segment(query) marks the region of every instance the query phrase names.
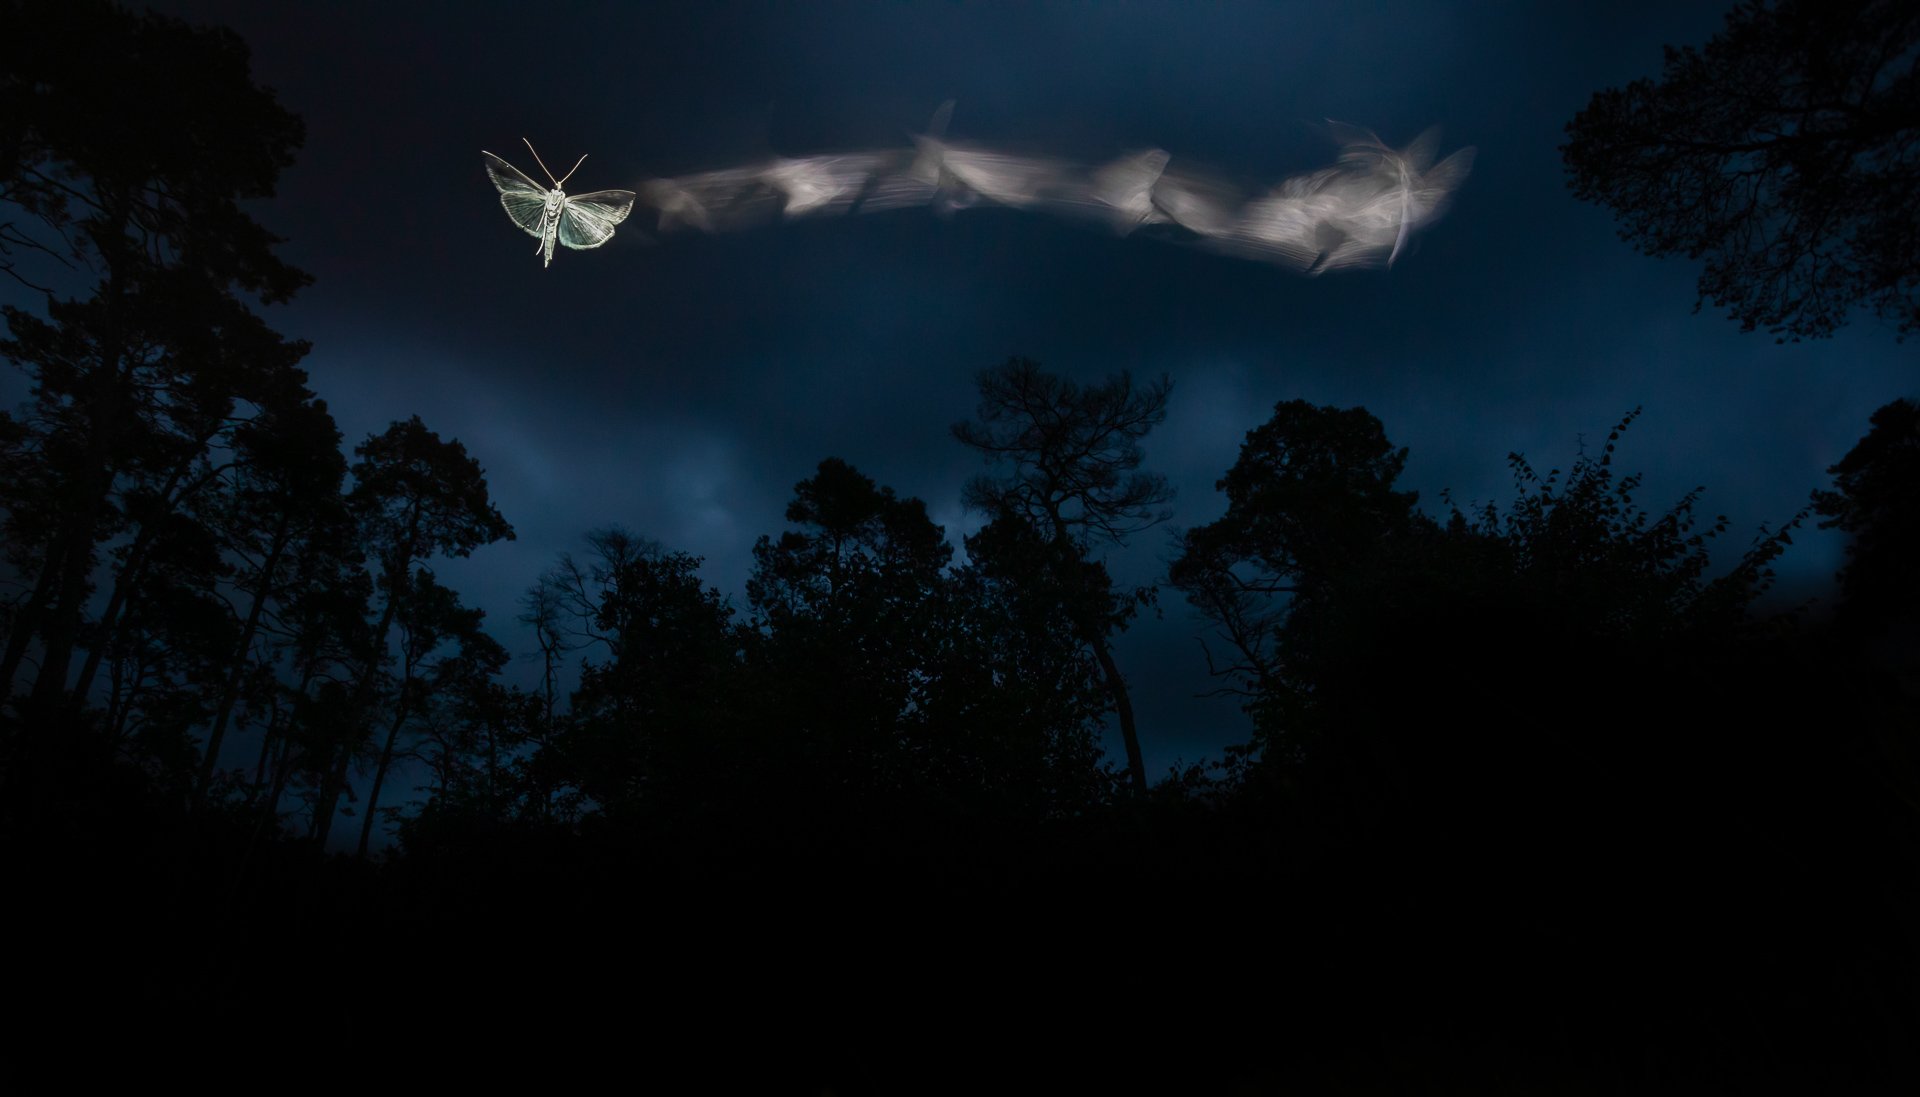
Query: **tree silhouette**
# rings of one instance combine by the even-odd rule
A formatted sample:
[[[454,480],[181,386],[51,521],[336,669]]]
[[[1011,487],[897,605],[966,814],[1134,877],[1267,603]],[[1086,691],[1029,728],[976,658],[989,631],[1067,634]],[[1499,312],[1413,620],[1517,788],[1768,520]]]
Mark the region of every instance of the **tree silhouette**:
[[[416,417],[392,423],[388,429],[357,446],[348,505],[360,527],[362,544],[379,565],[378,588],[383,596],[379,620],[371,635],[372,647],[365,653],[353,689],[353,710],[361,721],[371,716],[392,629],[406,601],[416,563],[437,555],[464,557],[476,547],[514,536],[512,528],[491,504],[481,468],[458,441],[443,441]],[[345,744],[330,761],[329,775],[320,789],[315,825],[315,838],[323,847],[330,830],[336,802],[344,787],[356,744]]]
[[[329,557],[345,562],[354,555],[353,533],[341,488],[348,467],[340,449],[341,435],[323,401],[274,408],[233,432],[234,481],[213,518],[228,554],[238,562],[236,585],[246,598],[246,610],[226,680],[219,693],[200,768],[199,784],[204,790],[215,772],[227,728],[248,680],[263,673],[271,682],[274,662],[256,651],[258,639],[271,631],[308,568],[309,557]]]
[[[119,562],[110,597],[91,628],[102,640],[92,644],[73,687],[75,697],[86,699],[103,651],[112,641],[117,618],[142,575],[155,526],[184,516],[215,528],[251,454],[243,448],[241,434],[261,419],[279,423],[297,415],[313,398],[294,362],[306,352],[303,344],[287,345],[252,317],[243,317],[238,327],[211,345],[182,344],[182,353],[193,356],[195,368],[170,405],[161,405],[155,418],[156,431],[142,460],[128,468],[118,495],[130,527],[131,540],[113,551]]]
[[[272,254],[277,240],[239,207],[243,200],[272,197],[276,181],[304,139],[304,123],[279,105],[271,92],[252,84],[247,46],[230,29],[197,27],[157,13],[134,13],[106,0],[8,0],[3,13],[11,30],[0,48],[0,93],[11,108],[0,125],[0,185],[9,199],[27,207],[55,237],[35,239],[36,249],[90,264],[104,278],[106,298],[144,268],[189,270],[212,285],[237,287],[271,302],[285,300],[311,279]]]
[[[219,589],[229,570],[221,558],[219,542],[209,528],[188,516],[173,516],[146,540],[146,556],[131,586],[115,583],[125,594],[126,612],[110,640],[95,642],[108,667],[109,687],[103,721],[107,748],[130,747],[126,752],[148,765],[158,787],[183,795],[190,790],[197,757],[192,732],[206,724],[239,629]]]
[[[1099,728],[1112,702],[1099,662],[1081,638],[1081,622],[1114,612],[1131,613],[1138,602],[1114,598],[1106,571],[1071,545],[1044,536],[1022,517],[1000,516],[966,539],[967,563],[952,575],[949,620],[935,666],[925,722],[957,741],[943,761],[964,771],[944,784],[994,798],[1013,817],[1070,816],[1091,811],[1105,802],[1114,785],[1100,763]]]
[[[1222,690],[1247,697],[1261,748],[1281,752],[1286,724],[1302,720],[1297,706],[1312,693],[1326,632],[1347,617],[1357,578],[1379,568],[1380,556],[1399,547],[1423,522],[1413,508],[1417,495],[1393,489],[1408,453],[1393,448],[1379,422],[1362,407],[1314,407],[1300,399],[1276,404],[1271,419],[1250,431],[1231,470],[1215,486],[1227,494],[1227,514],[1186,533],[1167,576],[1231,650],[1231,661],[1222,661],[1202,639],[1211,672],[1230,681]]]
[[[42,710],[66,691],[102,539],[130,531],[135,561],[114,612],[139,579],[140,538],[181,504],[178,489],[195,484],[226,407],[282,383],[305,348],[268,332],[235,293],[244,291],[271,303],[287,298],[307,280],[272,253],[277,241],[239,207],[240,200],[266,196],[302,138],[301,123],[250,81],[245,47],[230,32],[199,30],[162,16],[135,16],[106,3],[30,3],[8,4],[9,35],[0,47],[0,97],[16,109],[0,127],[0,191],[38,219],[51,238],[10,225],[0,231],[9,271],[26,282],[10,258],[20,246],[85,263],[99,279],[88,301],[49,301],[47,322],[10,308],[8,355],[34,372],[38,447],[49,461],[51,498],[8,507],[28,517],[7,531],[33,580],[16,610],[0,668],[0,692],[9,693],[28,644],[38,638],[42,652],[31,695]],[[107,644],[113,624],[97,631]]]
[[[1730,635],[1772,575],[1767,565],[1782,551],[1799,519],[1765,534],[1724,575],[1708,580],[1708,541],[1726,530],[1725,518],[1696,533],[1698,488],[1655,517],[1634,502],[1640,477],[1614,475],[1615,446],[1638,412],[1616,424],[1597,456],[1582,452],[1569,468],[1540,475],[1519,455],[1509,455],[1519,496],[1504,514],[1490,503],[1469,515],[1454,507],[1444,527],[1415,510],[1416,496],[1393,488],[1407,456],[1391,447],[1378,421],[1362,409],[1318,408],[1293,400],[1276,406],[1274,419],[1250,432],[1236,465],[1220,483],[1230,502],[1222,519],[1187,533],[1169,576],[1235,651],[1235,662],[1214,670],[1231,678],[1256,722],[1255,750],[1282,764],[1361,720],[1347,706],[1375,706],[1380,677],[1405,672],[1382,664],[1382,651],[1408,652],[1412,636],[1452,647],[1449,662],[1479,642],[1491,666],[1520,636],[1656,650],[1687,637]]]
[[[732,608],[716,589],[700,582],[698,558],[661,548],[614,528],[589,535],[597,556],[589,566],[565,558],[556,574],[577,595],[591,599],[579,603],[609,656],[600,662],[584,662],[571,712],[535,761],[545,783],[575,786],[607,815],[628,818],[643,812],[669,813],[751,795],[733,783],[754,767],[740,738],[737,711],[744,694],[739,655],[742,639]]]
[[[1749,0],[1729,13],[1725,30],[1702,49],[1668,47],[1661,81],[1645,79],[1599,93],[1569,125],[1562,152],[1577,196],[1609,207],[1622,222],[1621,236],[1646,254],[1706,260],[1698,286],[1700,299],[1728,309],[1746,331],[1762,326],[1785,339],[1830,336],[1855,306],[1869,307],[1905,334],[1920,326],[1920,229],[1911,212],[1920,181],[1920,14],[1897,0],[1784,0],[1773,6]]]
[[[299,558],[271,632],[295,679],[292,684],[275,681],[266,691],[270,713],[256,770],[253,795],[263,820],[277,827],[284,795],[290,784],[311,794],[310,833],[318,830],[318,798],[323,789],[332,790],[333,763],[342,751],[351,751],[364,739],[364,714],[352,714],[353,684],[373,643],[365,610],[375,585],[357,545],[357,529],[342,545],[318,537]]]
[[[0,352],[29,371],[35,381],[27,426],[36,449],[47,457],[44,474],[6,486],[8,509],[23,521],[9,521],[7,535],[34,581],[0,663],[0,681],[10,681],[29,643],[37,634],[43,645],[34,691],[43,704],[68,687],[70,664],[101,543],[119,536],[117,581],[92,633],[98,637],[73,689],[83,699],[161,526],[207,505],[224,487],[233,432],[264,409],[310,399],[296,364],[307,348],[281,339],[231,297],[178,270],[150,272],[114,298],[49,304],[50,322],[16,309],[5,310],[11,337],[0,344]]]
[[[1822,517],[1821,528],[1837,528],[1849,534],[1848,561],[1841,575],[1846,617],[1868,628],[1884,628],[1899,620],[1920,621],[1920,531],[1920,402],[1906,398],[1889,403],[1872,414],[1870,432],[1839,462],[1827,470],[1834,478],[1835,490],[1814,493],[1814,508]]]
[[[542,720],[539,697],[496,681],[498,651],[483,644],[473,651],[463,648],[440,661],[425,696],[428,703],[417,716],[421,744],[414,754],[428,765],[433,778],[424,801],[414,801],[411,814],[398,807],[382,810],[396,819],[395,829],[401,847],[419,850],[444,836],[502,835],[513,825],[550,822],[550,783],[537,782],[529,774],[530,751],[552,750],[553,738]]]
[[[919,499],[903,499],[838,458],[822,460],[814,476],[797,484],[785,518],[801,528],[757,541],[747,591],[759,633],[748,651],[752,671],[767,682],[768,719],[784,726],[796,763],[853,798],[888,797],[917,784],[907,734],[911,715],[926,708],[930,663],[939,625],[941,574],[953,551]]]
[[[399,657],[400,673],[387,730],[378,755],[364,810],[356,857],[367,857],[383,787],[404,730],[424,714],[431,714],[441,699],[472,701],[507,662],[505,650],[481,630],[484,610],[462,606],[457,593],[439,584],[429,570],[419,568],[410,579],[405,598],[395,598],[398,608],[393,621],[400,631]],[[455,649],[452,653],[439,654],[449,642]]]
[[[1043,371],[1032,360],[1016,358],[980,374],[977,421],[956,423],[952,430],[959,441],[981,451],[989,462],[1009,466],[999,478],[983,475],[968,482],[965,499],[969,506],[993,516],[1015,516],[1033,525],[1046,539],[1074,547],[1083,558],[1097,540],[1114,544],[1171,516],[1163,506],[1174,494],[1162,476],[1140,471],[1144,457],[1139,441],[1163,420],[1171,384],[1165,377],[1137,391],[1126,372],[1088,388]],[[1083,612],[1076,621],[1081,637],[1101,666],[1121,729],[1131,786],[1138,795],[1147,791],[1145,768],[1128,688],[1111,654],[1110,636],[1128,618],[1126,602],[1142,603],[1152,592],[1141,591],[1098,613]],[[1062,580],[1086,574],[1076,569]],[[1076,595],[1073,605],[1089,604]]]

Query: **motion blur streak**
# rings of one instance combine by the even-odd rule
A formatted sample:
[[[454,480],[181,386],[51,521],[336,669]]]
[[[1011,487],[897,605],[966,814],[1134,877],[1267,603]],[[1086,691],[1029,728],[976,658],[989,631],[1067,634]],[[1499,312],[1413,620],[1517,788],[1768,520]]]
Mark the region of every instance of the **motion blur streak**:
[[[930,206],[943,216],[971,206],[1001,206],[1096,220],[1125,235],[1146,227],[1152,234],[1316,275],[1327,270],[1390,267],[1403,254],[1411,233],[1435,223],[1470,172],[1475,149],[1463,148],[1435,163],[1439,130],[1430,128],[1404,149],[1391,148],[1370,131],[1335,122],[1328,128],[1341,147],[1336,165],[1285,179],[1262,194],[1246,195],[1225,181],[1172,167],[1170,154],[1157,148],[1134,152],[1106,165],[1084,166],[1061,159],[1013,155],[944,138],[951,101],[937,111],[927,133],[898,149],[786,159],[647,182],[638,187],[640,205],[654,209],[661,232],[686,227],[715,232],[807,217]]]

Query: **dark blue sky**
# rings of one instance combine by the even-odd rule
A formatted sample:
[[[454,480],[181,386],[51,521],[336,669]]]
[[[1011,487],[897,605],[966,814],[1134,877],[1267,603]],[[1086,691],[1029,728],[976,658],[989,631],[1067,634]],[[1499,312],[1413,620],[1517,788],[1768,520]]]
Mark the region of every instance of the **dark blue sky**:
[[[305,150],[259,215],[317,282],[270,322],[316,345],[306,365],[352,443],[410,413],[470,448],[520,539],[438,568],[517,653],[533,645],[513,620],[517,595],[589,528],[613,523],[705,557],[709,581],[740,598],[755,536],[778,531],[792,486],[831,454],[927,504],[955,541],[979,524],[959,509],[960,484],[979,466],[947,431],[973,409],[973,374],[1016,353],[1088,381],[1122,369],[1174,378],[1170,417],[1147,441],[1148,465],[1177,484],[1176,525],[1206,523],[1224,509],[1212,486],[1277,400],[1366,406],[1411,453],[1405,480],[1432,510],[1445,487],[1463,499],[1511,498],[1504,457],[1516,449],[1548,468],[1643,404],[1620,459],[1648,476],[1642,500],[1657,509],[1704,483],[1706,512],[1730,515],[1733,547],[1794,513],[1886,400],[1920,392],[1915,348],[1867,317],[1830,341],[1781,346],[1693,303],[1694,265],[1643,259],[1615,238],[1609,216],[1570,197],[1556,151],[1564,124],[1600,89],[1659,72],[1661,44],[1703,43],[1722,23],[1721,3],[1549,5],[1403,3],[1015,5],[893,4],[458,4],[174,2],[160,10],[235,28],[253,47],[255,77],[308,123]],[[478,155],[486,147],[530,168],[518,139],[530,137],[552,163],[592,153],[570,190],[598,189],[784,155],[904,145],[944,98],[957,99],[951,137],[1093,163],[1148,145],[1255,187],[1332,163],[1324,118],[1368,126],[1394,146],[1439,123],[1443,152],[1474,144],[1479,157],[1451,212],[1389,270],[1303,277],[1242,260],[1010,210],[971,210],[945,221],[923,208],[647,243],[635,222],[602,250],[562,253],[544,270],[501,210]],[[1245,737],[1233,703],[1211,699],[1187,606],[1169,591],[1161,620],[1140,621],[1117,649],[1133,683],[1151,772]],[[1781,569],[1790,580],[1831,574],[1840,547],[1821,534],[1802,538]],[[1168,552],[1156,530],[1110,560],[1121,579],[1152,581]]]

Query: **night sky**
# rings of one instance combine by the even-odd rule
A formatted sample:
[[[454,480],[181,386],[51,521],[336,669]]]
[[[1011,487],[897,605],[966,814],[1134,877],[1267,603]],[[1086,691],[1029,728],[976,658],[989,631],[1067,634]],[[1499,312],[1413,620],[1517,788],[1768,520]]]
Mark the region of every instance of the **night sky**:
[[[532,635],[514,622],[520,592],[588,530],[613,523],[706,559],[704,575],[742,607],[753,539],[780,530],[793,486],[830,455],[927,504],[954,543],[981,523],[959,507],[961,483],[981,466],[948,432],[974,409],[974,374],[1017,353],[1087,382],[1120,370],[1174,378],[1169,419],[1146,440],[1147,465],[1177,485],[1174,527],[1207,523],[1225,509],[1213,486],[1278,400],[1366,406],[1411,453],[1404,482],[1436,514],[1440,488],[1465,501],[1512,498],[1506,453],[1558,468],[1638,404],[1647,409],[1621,447],[1622,466],[1648,474],[1641,500],[1655,511],[1702,483],[1705,513],[1730,516],[1729,549],[1796,512],[1887,400],[1920,392],[1913,347],[1867,316],[1831,340],[1782,346],[1694,303],[1695,264],[1642,258],[1617,239],[1609,215],[1570,196],[1557,150],[1564,126],[1596,91],[1659,72],[1662,44],[1702,44],[1721,26],[1724,4],[1447,5],[1419,3],[1041,5],[172,3],[159,10],[236,29],[252,47],[255,79],[307,122],[307,141],[276,196],[253,210],[316,282],[268,322],[315,345],[305,365],[351,444],[409,414],[470,449],[519,539],[434,565],[517,655],[513,680],[533,680]],[[1338,271],[1319,277],[1017,210],[974,209],[944,220],[925,208],[656,239],[640,213],[599,251],[563,252],[544,270],[482,171],[483,147],[533,171],[523,135],[557,168],[588,152],[573,193],[785,156],[900,146],[950,97],[953,138],[1095,164],[1152,145],[1254,189],[1334,162],[1326,118],[1370,128],[1396,147],[1440,124],[1441,153],[1476,145],[1475,169],[1448,212],[1388,271]],[[1173,590],[1115,649],[1133,688],[1151,775],[1247,737],[1234,701],[1193,696],[1209,688],[1194,617]],[[1153,582],[1171,553],[1159,528],[1109,558],[1120,581]],[[1837,540],[1805,535],[1779,568],[1790,583],[1814,583],[1840,563]]]

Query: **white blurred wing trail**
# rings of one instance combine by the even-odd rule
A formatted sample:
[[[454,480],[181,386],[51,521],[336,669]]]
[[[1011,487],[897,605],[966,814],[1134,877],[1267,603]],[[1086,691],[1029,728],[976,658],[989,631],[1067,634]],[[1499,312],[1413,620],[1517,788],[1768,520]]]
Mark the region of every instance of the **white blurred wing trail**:
[[[613,236],[615,227],[627,218],[631,211],[637,196],[635,192],[622,190],[607,190],[566,198],[559,217],[558,240],[567,247],[582,250],[600,247]]]

